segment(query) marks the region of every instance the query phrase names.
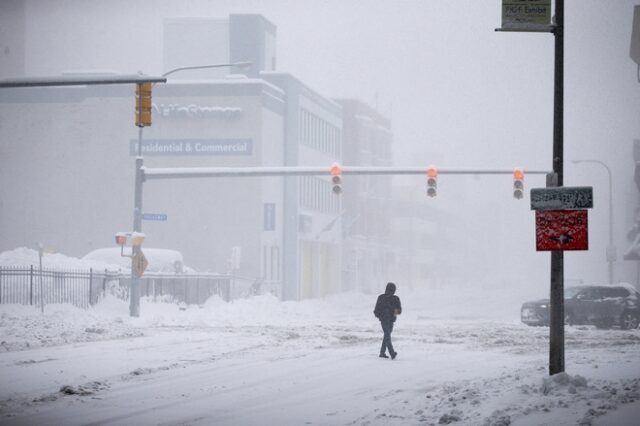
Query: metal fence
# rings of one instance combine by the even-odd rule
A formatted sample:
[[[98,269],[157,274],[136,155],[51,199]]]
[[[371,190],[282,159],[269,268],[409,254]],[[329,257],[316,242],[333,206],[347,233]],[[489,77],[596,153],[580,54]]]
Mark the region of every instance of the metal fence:
[[[0,304],[24,304],[37,306],[54,303],[66,303],[85,308],[96,303],[98,299],[104,292],[108,283],[117,279],[118,275],[107,271],[98,272],[91,269],[88,271],[45,268],[37,268],[33,266],[0,267]]]
[[[55,303],[66,303],[85,308],[98,302],[103,295],[109,292],[122,299],[128,300],[131,281],[131,275],[106,271],[98,271],[91,269],[87,271],[46,268],[41,269],[33,266],[18,266],[14,267],[0,266],[0,304],[21,304],[38,306]],[[201,304],[214,294],[227,301],[248,294],[254,281],[222,274],[145,274],[140,280],[141,296],[166,299],[187,304]]]
[[[232,279],[230,275],[210,274],[187,274],[183,275],[165,274],[145,274],[140,280],[140,293],[141,297],[151,297],[155,300],[159,298],[167,298],[175,302],[182,302],[188,304],[203,304],[210,296],[217,295],[227,302],[235,297],[232,293]],[[119,284],[120,288],[128,297],[128,293],[131,283],[131,277],[121,275],[119,278]]]

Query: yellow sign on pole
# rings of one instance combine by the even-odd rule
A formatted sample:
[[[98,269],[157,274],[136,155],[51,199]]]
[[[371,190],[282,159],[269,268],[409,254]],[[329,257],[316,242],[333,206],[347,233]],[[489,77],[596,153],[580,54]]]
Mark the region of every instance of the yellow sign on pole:
[[[133,259],[133,264],[135,271],[138,276],[142,276],[148,266],[148,261],[141,250],[135,256]]]
[[[551,21],[551,0],[502,0],[502,29],[520,29],[525,30],[533,27],[548,26]]]

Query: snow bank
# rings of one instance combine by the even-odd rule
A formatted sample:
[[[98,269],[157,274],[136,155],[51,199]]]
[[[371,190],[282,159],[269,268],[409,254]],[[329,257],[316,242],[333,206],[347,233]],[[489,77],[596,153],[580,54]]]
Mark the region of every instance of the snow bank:
[[[42,266],[45,268],[53,268],[83,270],[88,270],[92,268],[95,270],[102,270],[117,271],[123,268],[115,264],[113,264],[97,260],[80,259],[63,255],[58,253],[48,253],[44,252],[42,258]],[[39,267],[39,254],[37,250],[22,247],[0,253],[0,266],[10,267],[17,266],[28,266],[32,265]]]
[[[10,351],[77,342],[112,339],[144,335],[150,328],[175,327],[195,328],[202,327],[232,327],[236,328],[275,327],[285,327],[289,324],[300,326],[311,326],[318,323],[342,323],[354,327],[371,325],[373,316],[370,297],[356,293],[320,299],[297,302],[281,302],[275,296],[267,294],[227,303],[215,295],[202,305],[188,305],[159,301],[154,302],[151,298],[141,298],[140,318],[129,317],[129,302],[108,294],[91,308],[83,309],[68,305],[45,305],[43,314],[38,307],[19,305],[0,305],[0,351]]]
[[[42,314],[39,307],[20,305],[0,305],[0,351],[4,352],[51,346],[79,342],[97,341],[140,336],[145,334],[127,318],[128,312],[125,302],[109,295],[100,305],[97,309],[82,309],[66,304],[54,304],[46,305]]]

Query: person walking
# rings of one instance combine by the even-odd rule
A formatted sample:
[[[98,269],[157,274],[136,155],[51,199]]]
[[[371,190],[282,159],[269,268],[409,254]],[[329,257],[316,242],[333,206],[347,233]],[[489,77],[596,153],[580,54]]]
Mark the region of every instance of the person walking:
[[[396,358],[397,354],[393,347],[391,340],[391,335],[396,317],[402,313],[401,303],[399,297],[395,295],[396,287],[395,283],[389,282],[386,286],[385,293],[378,296],[376,304],[373,312],[376,318],[380,320],[383,332],[383,339],[379,357],[384,358],[390,358],[386,354],[387,348],[392,360]]]

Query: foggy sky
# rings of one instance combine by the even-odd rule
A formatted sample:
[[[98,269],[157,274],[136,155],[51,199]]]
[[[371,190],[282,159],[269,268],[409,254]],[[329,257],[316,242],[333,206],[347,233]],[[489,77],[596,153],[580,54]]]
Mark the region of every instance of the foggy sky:
[[[27,2],[27,44],[36,47],[24,56],[30,75],[53,75],[69,69],[101,69],[162,74],[162,18],[182,16],[226,17],[230,13],[260,13],[277,26],[277,69],[294,75],[326,97],[355,97],[375,106],[393,120],[395,165],[436,165],[446,167],[551,169],[554,41],[551,34],[494,32],[500,25],[500,0],[379,1],[331,0],[321,2],[292,0],[160,1],[149,2],[57,1]],[[590,213],[590,251],[566,254],[565,276],[603,282],[608,277],[604,251],[608,241],[608,185],[606,171],[597,165],[573,165],[570,160],[578,158],[599,159],[612,167],[614,178],[615,242],[619,251],[615,277],[632,283],[636,281],[635,263],[621,261],[628,243],[625,237],[637,201],[631,152],[633,138],[640,139],[640,84],[636,79],[636,66],[628,57],[634,1],[566,0],[565,15],[565,186],[594,186],[594,207]],[[511,199],[510,178],[440,178],[437,200],[439,208],[453,211],[473,224],[466,244],[477,246],[479,251],[494,250],[497,265],[504,268],[524,262],[513,270],[533,274],[536,280],[548,280],[548,253],[535,253],[533,212],[529,210],[528,188],[545,186],[543,177],[526,176],[527,196],[518,202]],[[456,189],[463,184],[463,198]]]

